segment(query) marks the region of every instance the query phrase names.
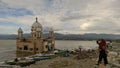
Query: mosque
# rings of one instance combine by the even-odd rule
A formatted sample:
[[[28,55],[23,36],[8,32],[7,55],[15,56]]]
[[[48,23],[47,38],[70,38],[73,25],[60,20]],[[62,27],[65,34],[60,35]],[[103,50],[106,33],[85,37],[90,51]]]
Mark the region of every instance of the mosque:
[[[36,20],[32,25],[31,28],[31,37],[27,38],[26,36],[26,39],[23,35],[23,31],[20,27],[18,30],[18,37],[16,39],[16,43],[17,47],[16,45],[16,51],[19,52],[25,52],[34,54],[38,53],[51,51],[55,49],[55,43],[54,32],[52,28],[49,30],[49,35],[46,39],[46,37],[43,37],[43,28],[41,24],[39,23],[37,17]]]

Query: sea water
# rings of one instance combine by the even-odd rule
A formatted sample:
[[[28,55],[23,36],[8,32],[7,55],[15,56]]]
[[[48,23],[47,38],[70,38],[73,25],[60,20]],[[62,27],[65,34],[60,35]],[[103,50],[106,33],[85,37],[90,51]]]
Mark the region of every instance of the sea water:
[[[68,49],[69,50],[74,49],[78,49],[79,45],[80,46],[84,49],[92,49],[97,47],[98,46],[95,41],[80,41],[76,40],[78,41],[74,40],[56,40],[55,43],[55,48],[58,49],[63,49],[61,50]],[[0,40],[0,61],[4,61],[12,59],[16,57],[16,40]]]

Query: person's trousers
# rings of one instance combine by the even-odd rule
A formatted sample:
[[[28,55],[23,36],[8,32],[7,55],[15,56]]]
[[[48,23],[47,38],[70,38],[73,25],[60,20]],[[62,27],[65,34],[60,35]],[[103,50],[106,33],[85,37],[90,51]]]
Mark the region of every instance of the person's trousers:
[[[108,64],[107,55],[101,54],[99,56],[98,64],[102,62],[102,58],[104,60],[104,64]]]

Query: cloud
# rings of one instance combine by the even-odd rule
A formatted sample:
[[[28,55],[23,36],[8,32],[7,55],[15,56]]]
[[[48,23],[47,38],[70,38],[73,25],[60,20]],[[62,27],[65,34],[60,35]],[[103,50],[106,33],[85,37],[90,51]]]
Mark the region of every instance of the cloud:
[[[22,8],[18,9],[14,8],[7,8],[5,9],[1,9],[0,12],[0,17],[13,16],[17,17],[20,16],[29,15],[33,15],[32,12],[31,12],[27,10]]]
[[[13,16],[17,17],[18,16],[31,15],[32,15],[34,14],[30,11],[24,8],[20,8],[10,7],[8,4],[1,1],[0,2],[0,17]]]
[[[78,20],[86,18],[89,18],[93,16],[91,15],[87,15],[83,14],[85,15],[78,13],[69,13],[69,15],[62,17],[61,21],[64,21],[62,22],[67,21],[74,20]]]
[[[84,23],[80,26],[81,28],[81,29],[85,30],[91,25],[88,23]]]
[[[119,15],[120,10],[119,5],[120,7],[120,0],[82,0],[0,0],[0,22],[2,22],[0,25],[3,26],[7,26],[11,23],[10,27],[12,26],[23,27],[23,30],[26,32],[30,31],[31,26],[35,21],[35,17],[38,17],[39,22],[42,24],[45,30],[48,28],[46,27],[53,27],[54,29],[58,29],[60,30],[55,32],[64,33],[75,33],[73,34],[82,33],[119,33],[120,28],[120,22],[119,24],[120,18],[120,13]],[[14,30],[10,30],[8,31],[12,31]],[[2,26],[1,28],[3,28]],[[17,2],[19,3],[16,3]],[[9,23],[6,23],[7,22]],[[5,25],[6,24],[8,25]]]

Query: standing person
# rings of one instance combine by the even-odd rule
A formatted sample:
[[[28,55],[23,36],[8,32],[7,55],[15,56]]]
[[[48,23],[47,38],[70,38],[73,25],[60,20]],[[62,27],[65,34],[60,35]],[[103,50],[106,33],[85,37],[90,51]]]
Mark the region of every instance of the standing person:
[[[108,64],[107,56],[107,52],[106,47],[107,49],[106,41],[103,39],[99,39],[98,41],[97,39],[97,43],[99,46],[99,53],[98,66],[102,61],[102,59],[104,59],[104,63],[105,65]]]
[[[112,41],[110,41],[110,47],[112,50]]]

